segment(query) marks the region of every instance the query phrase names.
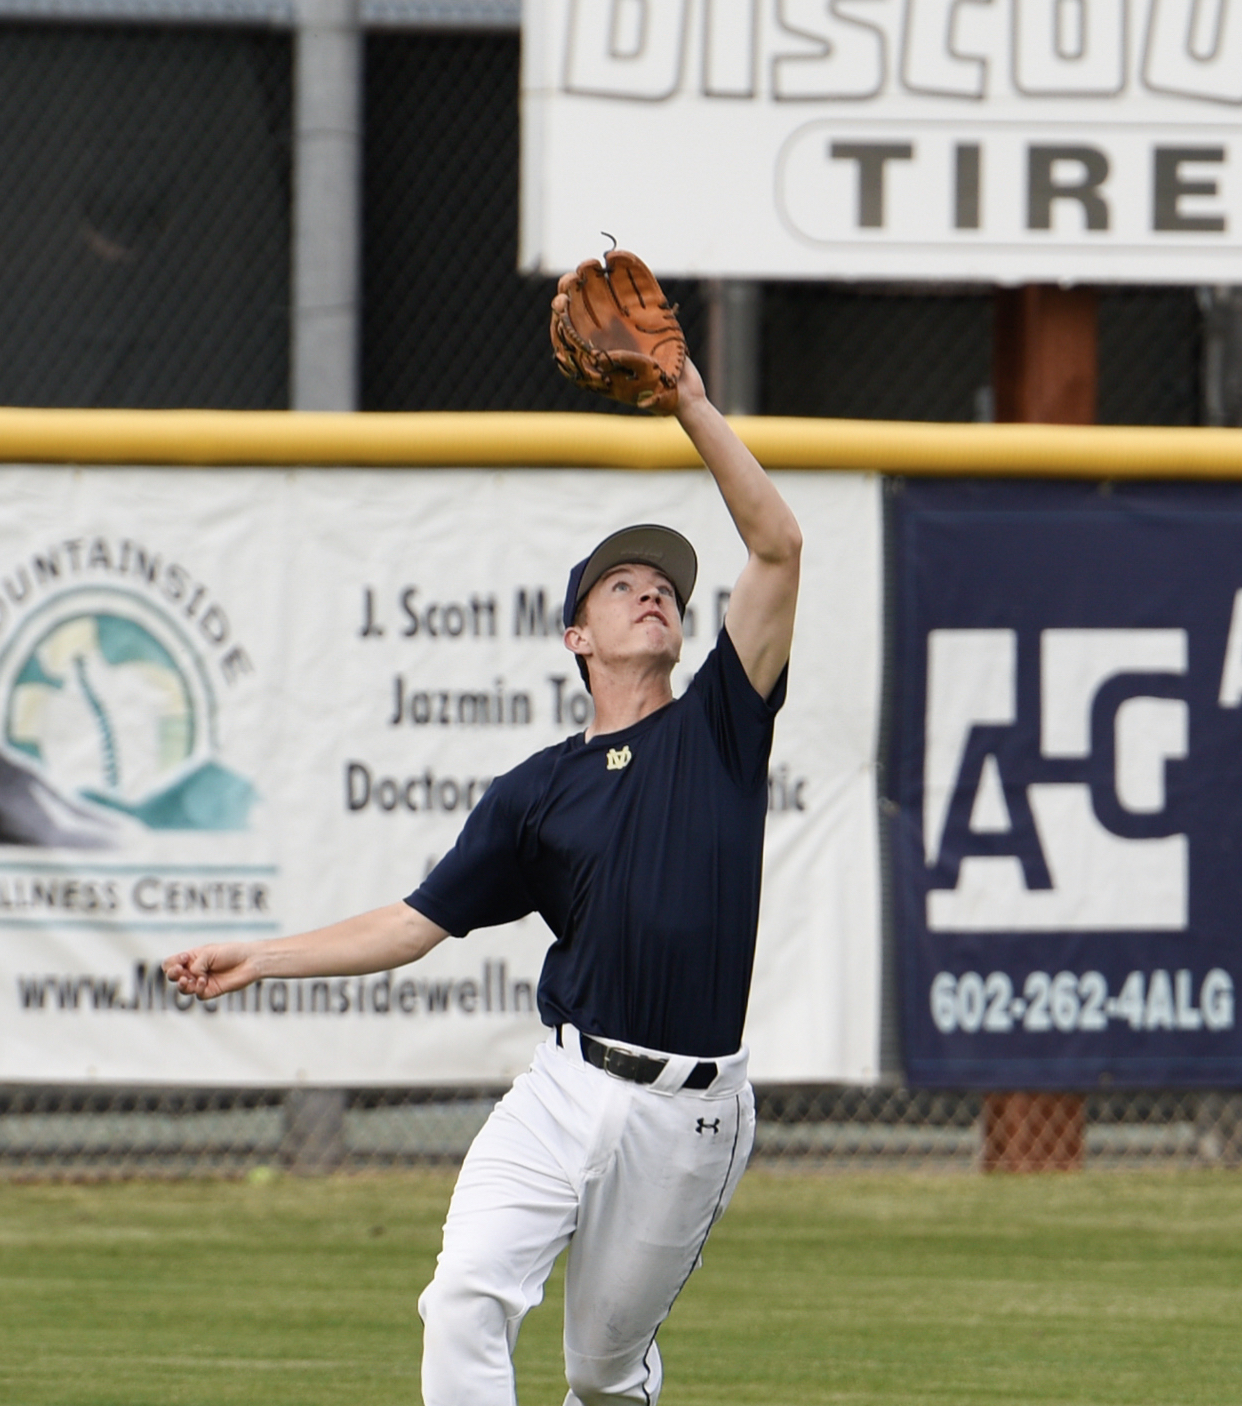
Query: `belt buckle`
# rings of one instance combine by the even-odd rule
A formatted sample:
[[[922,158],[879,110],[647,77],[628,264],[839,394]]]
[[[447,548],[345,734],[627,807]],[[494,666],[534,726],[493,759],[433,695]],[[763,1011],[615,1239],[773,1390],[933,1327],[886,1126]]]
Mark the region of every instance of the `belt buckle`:
[[[614,1046],[604,1045],[604,1053],[603,1068],[605,1072],[613,1076],[624,1080],[633,1081],[635,1076],[635,1057],[628,1052]]]
[[[660,1063],[642,1055],[615,1046],[605,1045],[604,1050],[604,1071],[623,1080],[643,1084],[652,1083],[660,1071]]]

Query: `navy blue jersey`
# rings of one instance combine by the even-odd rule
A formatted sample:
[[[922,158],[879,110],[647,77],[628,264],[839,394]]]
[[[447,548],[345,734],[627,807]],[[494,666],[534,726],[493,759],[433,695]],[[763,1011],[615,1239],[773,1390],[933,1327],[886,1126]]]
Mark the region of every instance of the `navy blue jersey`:
[[[725,629],[684,696],[622,731],[585,740],[583,733],[538,753],[494,781],[463,827],[457,843],[406,902],[453,935],[539,912],[557,939],[546,955],[537,997],[544,1024],[571,1023],[585,1032],[679,1054],[724,1055],[739,1048],[750,988],[760,897],[762,847],[767,808],[767,770],[775,715],[785,699],[785,673],[766,702],[752,686]]]

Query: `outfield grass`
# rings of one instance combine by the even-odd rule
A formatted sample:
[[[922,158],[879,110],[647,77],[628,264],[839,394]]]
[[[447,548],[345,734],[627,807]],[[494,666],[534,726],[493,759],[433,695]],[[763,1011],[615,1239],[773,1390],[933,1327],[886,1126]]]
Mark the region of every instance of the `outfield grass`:
[[[1025,1177],[775,1176],[751,1172],[660,1337],[669,1375],[663,1406],[815,1406],[819,1403],[1152,1406],[1228,1406],[1242,1401],[1242,1177],[1221,1173]],[[411,1406],[419,1400],[417,1293],[431,1272],[451,1178],[429,1173],[318,1181],[0,1187],[0,1400],[8,1406]],[[518,1351],[522,1406],[558,1406],[565,1392],[559,1361],[559,1274],[543,1308],[530,1316]]]

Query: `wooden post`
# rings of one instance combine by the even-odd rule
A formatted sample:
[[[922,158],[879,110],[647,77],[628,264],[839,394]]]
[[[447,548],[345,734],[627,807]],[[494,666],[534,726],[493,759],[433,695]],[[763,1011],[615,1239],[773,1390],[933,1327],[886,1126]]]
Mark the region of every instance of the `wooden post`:
[[[1046,284],[997,289],[994,304],[993,387],[996,420],[1005,422],[1090,424],[1096,421],[1098,381],[1097,295],[1093,288],[1064,289]]]
[[[1023,1172],[1057,1170],[1081,1170],[1083,1161],[1085,1118],[1083,1097],[1079,1094],[1019,1092],[989,1093],[984,1102],[983,1166],[985,1170]]]
[[[1063,288],[1046,284],[996,290],[994,308],[993,389],[996,421],[1089,424],[1096,421],[1098,390],[1098,302],[1094,288]],[[983,1166],[987,1170],[1031,1171],[1080,1169],[1083,1163],[1085,1116],[1082,1095],[1061,1093],[1001,1092],[988,1095],[984,1104]]]

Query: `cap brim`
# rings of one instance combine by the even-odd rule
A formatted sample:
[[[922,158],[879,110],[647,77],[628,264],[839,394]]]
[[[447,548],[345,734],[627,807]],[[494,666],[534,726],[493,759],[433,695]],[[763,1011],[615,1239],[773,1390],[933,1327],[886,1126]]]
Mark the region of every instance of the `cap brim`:
[[[622,529],[602,541],[586,560],[574,602],[575,609],[603,575],[614,567],[630,563],[646,564],[662,572],[673,584],[683,608],[690,598],[697,576],[697,558],[693,547],[683,535],[670,528],[653,524],[643,524]]]

